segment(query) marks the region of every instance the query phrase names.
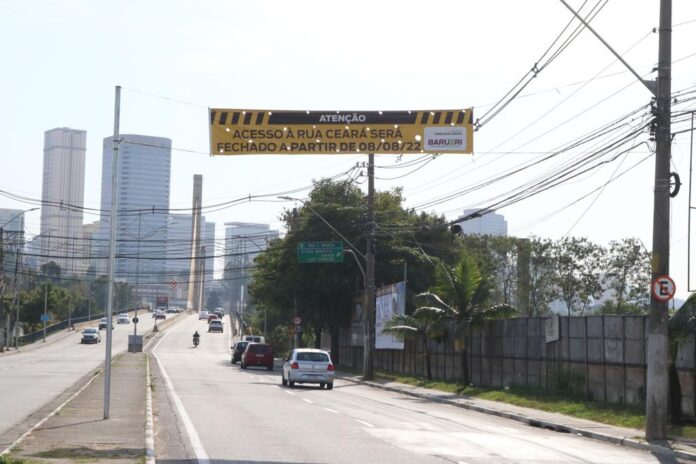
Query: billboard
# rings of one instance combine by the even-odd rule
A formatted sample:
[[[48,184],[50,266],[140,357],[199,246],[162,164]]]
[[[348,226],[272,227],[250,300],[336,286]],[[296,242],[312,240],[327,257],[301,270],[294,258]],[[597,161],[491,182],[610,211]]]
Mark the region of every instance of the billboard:
[[[402,111],[278,111],[210,108],[209,113],[211,155],[239,155],[272,154],[284,155],[373,153],[383,154],[458,153],[471,154],[473,150],[473,109]]]
[[[393,336],[384,334],[382,332],[385,325],[396,314],[404,314],[405,310],[406,294],[406,282],[401,282],[380,288],[376,290],[375,312],[375,349],[404,349],[404,342]]]

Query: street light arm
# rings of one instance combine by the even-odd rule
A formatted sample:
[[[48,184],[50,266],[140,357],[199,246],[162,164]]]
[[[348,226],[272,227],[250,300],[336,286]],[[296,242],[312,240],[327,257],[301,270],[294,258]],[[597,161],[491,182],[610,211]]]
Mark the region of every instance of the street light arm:
[[[41,208],[37,207],[36,207],[26,210],[24,210],[20,212],[15,215],[9,220],[3,224],[0,228],[3,228],[20,216],[28,212],[35,211]]]
[[[309,205],[307,201],[301,199],[285,196],[280,196],[277,198],[292,201],[297,201],[301,202],[305,206],[319,218],[333,231],[343,240],[349,245],[353,252],[357,254],[364,259],[367,257],[351,242],[333,226],[322,216],[313,208]]]
[[[346,249],[345,248],[344,253],[350,253],[353,257],[361,272],[363,277],[363,281],[364,287],[365,289],[367,286],[367,280],[366,273],[362,265],[358,259],[356,254],[355,253],[352,249]]]

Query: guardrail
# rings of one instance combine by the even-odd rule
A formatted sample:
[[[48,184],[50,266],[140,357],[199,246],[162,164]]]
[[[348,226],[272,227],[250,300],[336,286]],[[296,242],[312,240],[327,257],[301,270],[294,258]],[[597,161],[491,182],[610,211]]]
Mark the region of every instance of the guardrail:
[[[61,331],[69,327],[69,322],[73,325],[84,322],[101,319],[105,315],[102,313],[100,314],[95,314],[90,317],[89,316],[85,316],[73,318],[70,321],[66,320],[45,327],[45,333],[47,336]],[[43,338],[44,332],[43,328],[39,330],[22,336],[18,340],[20,346],[24,346]]]

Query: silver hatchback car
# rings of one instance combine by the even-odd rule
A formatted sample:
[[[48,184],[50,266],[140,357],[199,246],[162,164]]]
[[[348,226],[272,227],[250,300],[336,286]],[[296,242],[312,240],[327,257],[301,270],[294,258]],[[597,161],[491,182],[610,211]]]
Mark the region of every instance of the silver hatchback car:
[[[320,388],[332,389],[335,377],[335,368],[328,352],[316,349],[301,348],[303,349],[294,349],[283,365],[282,372],[282,385],[292,388],[296,383],[301,384],[310,383],[319,384]]]

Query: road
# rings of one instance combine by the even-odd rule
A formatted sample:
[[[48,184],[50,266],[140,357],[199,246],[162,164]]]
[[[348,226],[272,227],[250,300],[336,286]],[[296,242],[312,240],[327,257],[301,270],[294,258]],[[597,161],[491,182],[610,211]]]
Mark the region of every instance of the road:
[[[477,463],[656,463],[661,461],[648,453],[574,436],[531,427],[513,421],[337,380],[332,392],[312,386],[293,388],[281,387],[279,367],[272,372],[261,369],[244,369],[230,363],[228,334],[210,334],[206,332],[206,323],[191,316],[171,328],[154,349],[171,403],[177,408],[181,430],[185,430],[195,456],[172,456],[166,443],[156,442],[158,460],[198,458],[200,462],[258,462],[327,463]],[[202,334],[200,347],[191,347],[191,335],[195,329]]]
[[[14,427],[35,411],[47,404],[105,361],[105,330],[102,330],[102,342],[97,344],[82,345],[80,332],[76,331],[65,337],[48,341],[44,344],[40,341],[20,352],[0,356],[0,422],[0,436]],[[133,333],[133,323],[129,324],[114,324],[112,350],[113,355],[127,350],[127,336]],[[152,329],[154,321],[148,313],[145,317],[140,317],[137,333],[141,334]]]

